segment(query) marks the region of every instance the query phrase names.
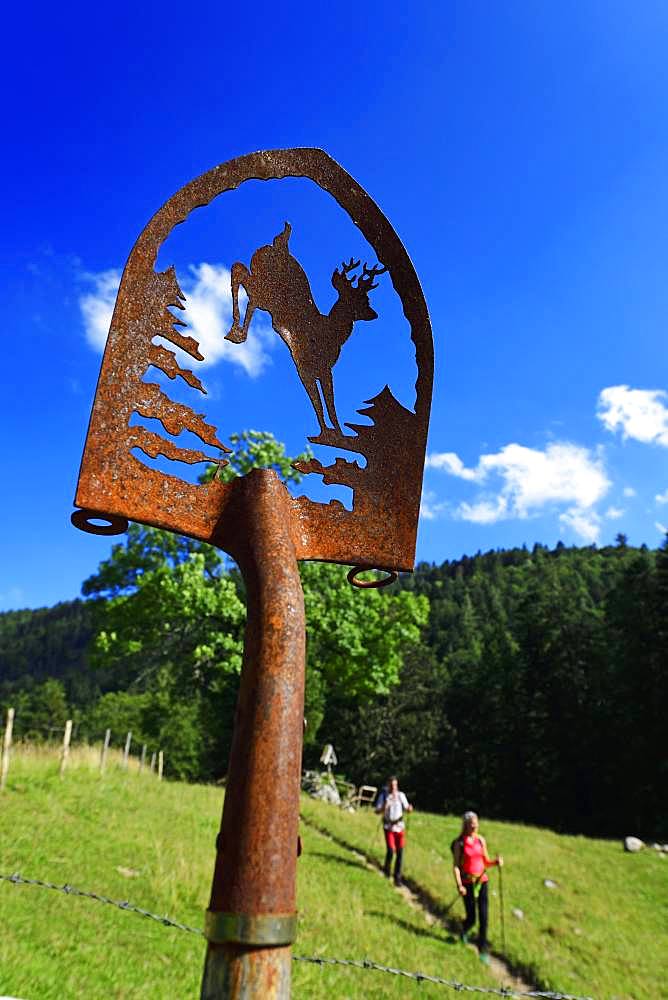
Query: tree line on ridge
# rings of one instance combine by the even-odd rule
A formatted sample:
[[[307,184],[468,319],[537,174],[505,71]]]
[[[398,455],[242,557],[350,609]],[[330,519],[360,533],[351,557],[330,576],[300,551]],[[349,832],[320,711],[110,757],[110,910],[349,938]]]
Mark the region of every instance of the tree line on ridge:
[[[395,771],[419,808],[441,812],[474,808],[482,814],[590,834],[666,837],[668,826],[668,757],[665,752],[666,670],[668,663],[668,538],[658,550],[631,547],[621,534],[615,546],[497,550],[437,565],[422,564],[387,591],[357,592],[347,584],[344,568],[314,563],[301,565],[307,614],[306,765],[316,764],[323,742],[335,744],[341,770],[353,782],[378,784]],[[163,747],[169,774],[187,780],[214,780],[225,774],[241,660],[245,612],[243,583],[236,569],[212,546],[133,524],[83,588],[84,599],[41,609],[0,614],[0,708],[16,707],[16,736],[38,740],[74,718],[77,738],[99,741],[109,726],[119,742],[130,729],[137,742]],[[238,434],[239,464],[227,473],[238,474],[252,464],[275,467],[287,480],[297,477],[281,445],[265,433]]]

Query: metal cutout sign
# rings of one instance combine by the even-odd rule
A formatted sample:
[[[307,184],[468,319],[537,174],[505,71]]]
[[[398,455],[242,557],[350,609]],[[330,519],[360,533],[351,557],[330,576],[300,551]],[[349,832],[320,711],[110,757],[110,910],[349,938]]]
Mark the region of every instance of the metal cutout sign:
[[[254,311],[264,311],[289,351],[312,408],[316,432],[308,440],[348,454],[325,466],[317,458],[295,465],[303,474],[321,476],[325,485],[344,485],[352,490],[352,511],[337,500],[322,504],[305,496],[289,497],[290,531],[297,557],[392,570],[412,570],[433,378],[433,344],[427,307],[413,266],[396,232],[373,200],[342,167],[320,149],[300,148],[251,153],[218,166],[183,187],[162,206],[142,232],[129,257],[120,284],[85,445],[72,520],[82,530],[104,534],[123,533],[130,519],[204,540],[229,551],[231,484],[218,480],[194,484],[143,464],[131,451],[191,464],[209,461],[224,467],[229,450],[218,429],[193,407],[175,401],[150,377],[153,368],[186,385],[195,398],[207,391],[196,368],[206,359],[171,309],[183,309],[185,300],[173,265],[161,272],[155,270],[159,249],[174,228],[194,210],[249,181],[307,177],[337,201],[373,249],[376,260],[345,258],[332,262],[331,283],[339,296],[327,315],[321,312],[314,300],[307,273],[290,251],[291,224],[270,232],[248,261],[235,260],[230,269],[234,319],[226,339],[236,345],[245,341]],[[363,322],[383,323],[374,307],[374,291],[381,282],[390,282],[400,299],[414,348],[417,372],[415,409],[408,409],[395,398],[388,386],[362,402],[358,411],[367,422],[341,424],[336,407],[336,365],[343,346]],[[216,459],[200,449],[182,447],[173,439],[186,430],[219,453]],[[177,347],[193,360],[192,370],[181,366],[175,352],[154,341],[158,338]],[[159,421],[166,434],[130,422],[134,414]],[[248,298],[242,316],[241,288]]]

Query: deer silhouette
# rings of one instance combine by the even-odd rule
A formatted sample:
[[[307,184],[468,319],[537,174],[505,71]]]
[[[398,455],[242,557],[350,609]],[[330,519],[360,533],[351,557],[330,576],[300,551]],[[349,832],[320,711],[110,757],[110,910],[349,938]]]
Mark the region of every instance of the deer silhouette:
[[[369,303],[369,292],[378,285],[373,280],[388,269],[379,264],[369,269],[365,263],[361,274],[353,274],[361,262],[352,258],[333,271],[331,283],[339,295],[328,314],[321,313],[315,304],[307,275],[301,265],[287,249],[292,227],[286,222],[283,230],[269,244],[261,247],[252,254],[250,269],[238,261],[231,268],[231,285],[233,304],[233,324],[225,339],[235,343],[245,342],[252,315],[257,308],[271,314],[273,328],[289,348],[298,373],[315,411],[322,435],[327,435],[323,401],[333,428],[338,434],[343,435],[335,408],[332,369],[339,357],[343,345],[351,335],[355,320],[374,320],[378,316]],[[248,298],[243,324],[240,323],[239,296],[240,286],[246,291]]]

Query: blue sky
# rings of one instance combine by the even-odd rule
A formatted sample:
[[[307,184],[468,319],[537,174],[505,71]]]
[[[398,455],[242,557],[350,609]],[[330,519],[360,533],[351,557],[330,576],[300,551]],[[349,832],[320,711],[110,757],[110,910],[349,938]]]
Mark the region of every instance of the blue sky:
[[[257,148],[321,145],[364,185],[393,223],[416,265],[432,315],[437,373],[417,558],[438,561],[489,548],[533,543],[608,544],[621,531],[635,544],[659,545],[668,522],[668,280],[668,10],[663,4],[573,3],[322,5],[257,3],[251,6],[136,4],[13,7],[6,30],[3,180],[7,197],[0,240],[6,357],[2,370],[4,523],[0,565],[0,608],[38,606],[73,597],[111,543],[73,530],[69,517],[114,284],[136,237],[154,211],[180,186],[217,163]],[[225,270],[235,258],[272,237],[276,220],[293,222],[292,250],[305,265],[321,308],[334,299],[328,276],[338,260],[365,249],[341,214],[301,181],[285,188],[250,186],[237,201],[196,214],[164,245],[159,264],[175,262],[189,292],[190,321],[209,340],[207,380],[222,436],[247,427],[270,429],[296,451],[314,430],[312,413],[283,346],[259,314],[243,355],[223,354],[220,340],[230,313]],[[386,380],[409,406],[413,374],[400,312],[381,279],[374,301],[385,323],[358,324],[336,370],[337,397],[344,419]]]

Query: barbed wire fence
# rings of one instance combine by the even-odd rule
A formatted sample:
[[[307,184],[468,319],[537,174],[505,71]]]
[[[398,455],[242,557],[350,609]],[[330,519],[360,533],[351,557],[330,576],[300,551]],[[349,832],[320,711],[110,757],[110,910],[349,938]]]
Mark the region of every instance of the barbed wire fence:
[[[592,998],[559,992],[535,990],[524,990],[501,986],[497,987],[474,986],[458,981],[393,967],[367,959],[348,959],[335,957],[292,955],[293,961],[325,967],[341,967],[374,972],[445,987],[457,992],[475,993],[510,998],[533,998],[537,1000],[592,1000]],[[114,900],[102,894],[82,889],[66,883],[61,885],[38,879],[28,878],[16,873],[9,875],[0,873],[0,880],[15,885],[33,886],[56,891],[71,897],[82,897],[145,917],[166,927],[203,937],[204,933],[201,929],[189,926],[164,915],[159,915],[125,900]],[[28,745],[33,739],[46,736],[46,743],[58,746],[61,751],[61,775],[62,771],[62,755],[69,750],[70,740],[76,733],[76,727],[67,726],[63,748],[59,738],[65,727],[58,725],[41,726],[29,725],[24,733],[11,729],[15,714],[11,710],[0,746],[2,757],[2,785],[6,781],[9,753],[18,736],[18,746],[25,740]],[[106,730],[100,757],[100,774],[104,773],[107,753],[110,748],[110,730]],[[122,748],[122,768],[127,770],[133,733],[128,732]],[[158,777],[162,778],[162,751],[159,755],[153,752],[149,771],[152,772],[158,762]],[[143,745],[139,769],[140,774],[146,763],[146,745]]]
[[[454,991],[489,995],[510,998],[532,998],[536,1000],[592,1000],[592,998],[551,991],[526,991],[505,987],[487,987],[470,985],[458,981],[392,967],[366,959],[346,959],[334,957],[292,955],[293,961],[317,965],[321,967],[331,966],[352,968],[406,978],[421,983],[427,983],[446,987]],[[101,894],[81,889],[68,884],[59,885],[43,880],[24,877],[19,872],[9,875],[0,873],[0,880],[15,885],[33,886],[57,891],[71,897],[82,897],[145,917],[164,926],[202,937],[205,933],[200,929],[184,924],[165,915],[161,916],[127,901],[115,900]]]

